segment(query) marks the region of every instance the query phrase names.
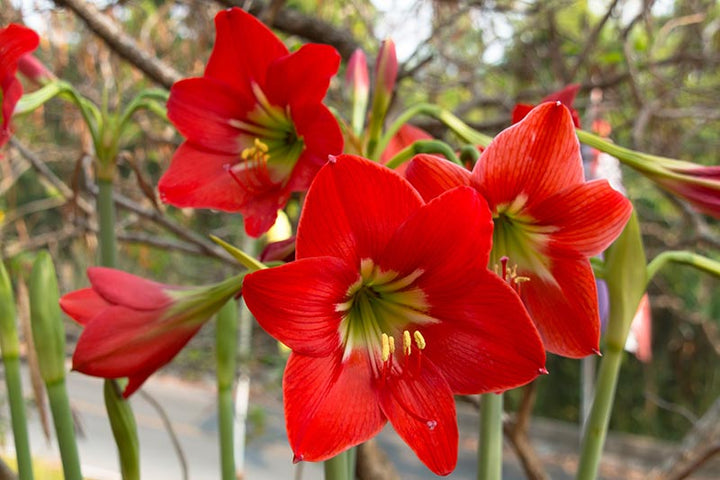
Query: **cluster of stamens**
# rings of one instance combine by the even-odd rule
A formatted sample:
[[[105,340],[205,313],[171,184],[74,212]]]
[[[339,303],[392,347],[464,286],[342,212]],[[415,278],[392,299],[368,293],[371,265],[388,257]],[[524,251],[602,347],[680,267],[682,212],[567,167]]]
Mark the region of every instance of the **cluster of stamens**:
[[[404,369],[409,369],[415,373],[419,372],[422,352],[426,347],[426,342],[424,337],[421,332],[416,330],[411,334],[409,330],[404,330],[402,335],[403,341],[403,365]],[[395,352],[395,341],[394,337],[382,332],[381,339],[382,379],[386,379],[392,367],[392,356]],[[413,342],[417,350],[414,356]],[[411,365],[410,358],[414,359]]]
[[[240,155],[242,162],[228,170],[233,179],[241,186],[247,189],[255,190],[259,190],[271,183],[270,174],[268,169],[269,151],[269,147],[259,139],[255,137],[253,146],[243,149]]]
[[[517,263],[510,268],[508,267],[509,259],[506,255],[500,258],[500,265],[494,264],[494,272],[518,292],[519,292],[521,284],[530,281],[530,277],[519,275],[517,271],[518,269]]]

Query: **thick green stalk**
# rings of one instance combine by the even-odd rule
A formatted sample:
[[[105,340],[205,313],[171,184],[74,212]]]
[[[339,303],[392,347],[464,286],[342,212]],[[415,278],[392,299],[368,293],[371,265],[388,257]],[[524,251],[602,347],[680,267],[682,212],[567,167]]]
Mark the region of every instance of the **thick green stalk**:
[[[477,476],[478,480],[500,480],[502,477],[502,458],[503,436],[502,422],[503,402],[503,394],[488,393],[483,395],[481,400],[480,421],[480,436],[478,448],[478,463]]]
[[[413,143],[399,152],[386,163],[386,167],[394,169],[403,164],[417,154],[423,153],[428,154],[440,154],[446,157],[449,161],[458,165],[463,166],[451,147],[445,143],[439,140],[418,140]]]
[[[404,112],[393,122],[383,135],[379,141],[375,153],[379,156],[385,149],[392,138],[405,123],[415,116],[422,114],[434,117],[440,121],[448,127],[465,142],[471,144],[486,147],[493,138],[483,134],[473,129],[452,113],[435,105],[422,103],[415,105]]]
[[[353,477],[348,476],[349,470],[349,451],[345,451],[329,459],[324,462],[324,475],[325,480],[353,480]]]
[[[139,445],[136,422],[130,404],[119,394],[121,390],[116,380],[105,380],[104,393],[105,404],[116,445],[118,449],[119,461],[124,480],[135,480],[140,478]],[[109,171],[103,171],[104,175],[98,175],[98,193],[97,202],[99,233],[100,265],[107,267],[116,267],[115,209],[113,199],[113,189],[112,176]],[[99,166],[99,171],[104,169]]]
[[[104,385],[104,399],[112,431],[116,442],[120,447],[121,453],[119,458],[122,478],[126,480],[140,480],[139,442],[136,434],[137,428],[135,420],[130,404],[121,396],[122,389],[116,380],[105,380]]]
[[[29,444],[25,407],[21,381],[19,356],[20,348],[17,329],[17,318],[15,306],[15,298],[10,278],[3,264],[0,260],[0,350],[4,364],[8,398],[10,406],[11,419],[15,445],[19,476],[20,480],[32,480],[33,476],[32,465],[32,459]]]
[[[113,187],[112,180],[100,178],[98,181],[99,190],[97,200],[99,231],[100,265],[108,267],[116,267],[116,256],[115,221],[115,211],[113,199]]]
[[[708,258],[696,253],[688,251],[665,251],[656,256],[648,265],[647,270],[648,281],[653,278],[658,271],[664,266],[670,262],[683,264],[694,267],[699,270],[716,276],[720,276],[720,262]]]
[[[606,251],[604,272],[608,288],[610,307],[609,320],[605,335],[605,352],[600,365],[593,402],[584,430],[577,476],[578,480],[595,480],[603,449],[613,405],[623,351],[634,314],[643,295],[648,281],[645,257],[637,214],[633,213],[620,236],[616,240]]]
[[[82,480],[82,476],[74,428],[73,418],[64,378],[53,383],[46,384],[46,388],[56,433],[60,450],[61,458],[65,480]]]
[[[22,390],[20,368],[20,362],[18,356],[6,357],[4,355],[3,360],[5,371],[5,377],[10,408],[12,425],[18,468],[19,480],[33,480],[32,459],[27,428],[27,419],[25,411],[25,405]]]
[[[236,371],[236,361],[238,321],[238,310],[236,301],[232,298],[222,307],[217,316],[216,333],[218,407],[220,452],[222,480],[236,480],[236,468],[234,458],[234,406],[232,389]]]
[[[603,449],[613,405],[620,367],[622,362],[623,346],[613,343],[606,344],[604,355],[602,359],[596,385],[596,391],[589,417],[586,424],[581,449],[581,453],[577,476],[577,480],[595,480]]]

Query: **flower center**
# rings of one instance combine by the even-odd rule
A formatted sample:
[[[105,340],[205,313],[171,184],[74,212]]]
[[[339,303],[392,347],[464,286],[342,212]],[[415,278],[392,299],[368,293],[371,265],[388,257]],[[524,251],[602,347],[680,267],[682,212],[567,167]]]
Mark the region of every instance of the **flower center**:
[[[303,139],[297,132],[288,106],[284,108],[271,104],[260,87],[253,83],[252,88],[256,101],[255,107],[242,119],[229,120],[231,125],[239,130],[239,144],[246,147],[241,151],[239,162],[232,167],[230,173],[236,181],[251,189],[258,189],[259,184],[266,187],[286,184],[305,146]]]
[[[547,235],[556,229],[554,227],[538,225],[533,218],[522,212],[528,198],[520,195],[510,204],[498,205],[493,216],[494,225],[493,234],[493,245],[488,266],[501,265],[503,257],[510,257],[517,263],[516,267],[523,271],[531,271],[543,278],[549,280],[553,279],[550,269],[551,264],[549,258],[544,252],[549,239]]]
[[[385,271],[376,266],[371,259],[361,260],[360,278],[349,287],[344,302],[336,305],[336,310],[343,315],[339,330],[346,357],[356,348],[366,348],[376,373],[380,374],[395,352],[395,337],[402,338],[404,356],[410,356],[412,344],[408,327],[437,323],[437,320],[427,314],[429,306],[424,292],[416,283],[424,272],[420,268],[403,277],[396,271]],[[425,348],[425,340],[417,330],[416,345],[419,349]]]

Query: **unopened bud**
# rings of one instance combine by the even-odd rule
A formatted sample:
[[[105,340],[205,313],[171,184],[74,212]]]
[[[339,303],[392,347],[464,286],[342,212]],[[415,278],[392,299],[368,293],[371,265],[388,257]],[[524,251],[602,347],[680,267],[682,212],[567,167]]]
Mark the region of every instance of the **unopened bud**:
[[[46,384],[52,384],[63,380],[65,375],[65,332],[59,302],[59,293],[54,266],[49,253],[43,250],[38,255],[33,265],[29,285],[29,292],[32,334],[37,355],[40,372]]]

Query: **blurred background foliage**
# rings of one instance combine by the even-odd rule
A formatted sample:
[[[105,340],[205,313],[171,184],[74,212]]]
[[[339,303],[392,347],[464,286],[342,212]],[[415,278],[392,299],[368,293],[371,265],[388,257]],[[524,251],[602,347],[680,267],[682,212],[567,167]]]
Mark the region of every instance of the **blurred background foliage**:
[[[91,2],[144,48],[186,76],[201,75],[214,39],[213,17],[218,10],[234,4],[248,7],[276,29],[291,48],[309,40],[333,43],[346,60],[354,47],[363,48],[372,60],[384,36],[394,37],[402,66],[391,117],[420,100],[440,104],[485,133],[494,134],[510,124],[510,112],[516,102],[537,103],[543,96],[572,82],[582,85],[575,105],[587,130],[599,118],[610,123],[614,142],[648,152],[709,165],[718,164],[720,141],[720,5],[713,0],[548,0],[351,0],[339,2],[323,0],[249,1],[217,0],[98,0]],[[653,323],[652,362],[645,364],[628,354],[623,366],[611,428],[679,440],[720,395],[720,298],[717,281],[683,266],[664,270],[649,286]],[[64,293],[85,284],[84,271],[96,259],[95,218],[38,174],[16,148],[8,148],[0,165],[0,253],[17,272],[25,270],[34,250],[48,247],[58,263]],[[0,24],[23,22],[38,30],[43,38],[37,56],[57,74],[99,104],[106,100],[110,109],[118,109],[142,88],[156,86],[140,70],[119,57],[59,0],[0,0]],[[218,280],[233,271],[233,266],[216,257],[204,255],[201,249],[132,209],[119,210],[120,268],[168,283],[195,284]],[[16,137],[72,189],[75,198],[94,203],[90,190],[94,180],[89,160],[91,141],[75,107],[57,99],[15,121]],[[716,221],[699,215],[634,172],[624,169],[624,184],[641,217],[648,259],[665,249],[692,249],[717,260],[720,234]],[[138,185],[155,186],[181,139],[172,127],[147,113],[136,114],[134,132],[123,142],[117,182],[118,192],[145,211],[154,211],[152,197]],[[549,375],[539,380],[535,415],[579,421],[580,362],[549,356]],[[237,245],[259,249],[243,239],[242,218],[224,213],[176,209],[160,204],[158,210],[175,225],[206,238],[211,233]],[[174,363],[200,375],[213,361],[199,353],[212,338],[210,325]],[[270,370],[271,381],[279,379],[276,345],[256,329],[254,365]],[[327,102],[342,115],[350,115],[342,73],[333,81]],[[436,135],[455,142],[438,122],[419,117],[414,122]],[[519,402],[519,392],[507,396],[510,409]]]

